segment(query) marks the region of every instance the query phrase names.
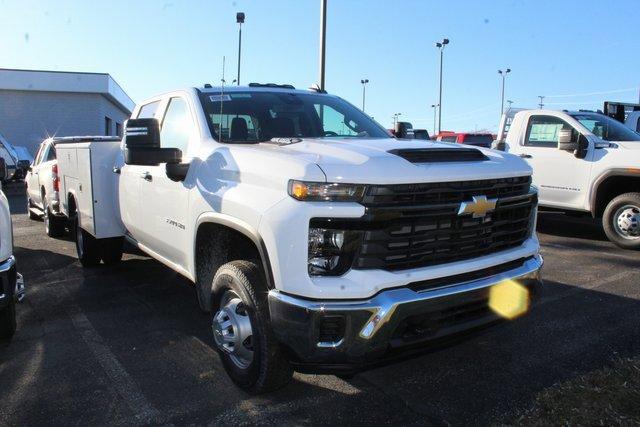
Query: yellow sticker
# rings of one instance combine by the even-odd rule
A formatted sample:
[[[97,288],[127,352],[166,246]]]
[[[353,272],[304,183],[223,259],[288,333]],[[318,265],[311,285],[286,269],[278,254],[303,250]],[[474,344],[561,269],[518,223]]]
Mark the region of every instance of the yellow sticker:
[[[529,290],[521,284],[513,280],[506,280],[490,288],[489,303],[489,307],[497,314],[509,320],[514,319],[526,313],[529,309],[530,301]]]

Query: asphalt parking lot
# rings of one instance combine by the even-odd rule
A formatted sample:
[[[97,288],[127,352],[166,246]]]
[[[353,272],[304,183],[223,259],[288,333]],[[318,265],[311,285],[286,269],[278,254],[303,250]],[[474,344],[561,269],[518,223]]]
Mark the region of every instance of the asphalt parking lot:
[[[621,250],[607,242],[597,223],[556,214],[541,214],[538,228],[545,258],[545,291],[530,316],[488,330],[463,342],[402,363],[379,368],[345,380],[332,376],[296,375],[289,387],[272,394],[254,397],[237,390],[224,373],[212,345],[208,316],[199,311],[194,289],[177,274],[142,254],[128,253],[118,267],[83,270],[77,261],[73,241],[46,237],[42,222],[28,220],[21,196],[11,196],[16,258],[27,285],[27,299],[18,309],[18,331],[12,342],[0,344],[0,425],[62,424],[67,425],[123,424],[322,424],[375,423],[482,425],[512,421],[515,413],[529,405],[537,393],[553,384],[608,365],[612,357],[640,355],[640,253]]]

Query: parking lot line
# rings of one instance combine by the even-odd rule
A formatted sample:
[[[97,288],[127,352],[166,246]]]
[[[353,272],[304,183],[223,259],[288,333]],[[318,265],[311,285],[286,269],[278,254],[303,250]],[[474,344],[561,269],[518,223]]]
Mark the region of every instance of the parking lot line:
[[[68,309],[73,325],[77,329],[85,343],[94,355],[106,374],[112,380],[112,385],[116,391],[124,400],[132,411],[137,421],[142,423],[159,422],[160,413],[145,397],[140,388],[127,372],[107,346],[102,338],[95,329],[87,317],[77,305],[71,305]]]

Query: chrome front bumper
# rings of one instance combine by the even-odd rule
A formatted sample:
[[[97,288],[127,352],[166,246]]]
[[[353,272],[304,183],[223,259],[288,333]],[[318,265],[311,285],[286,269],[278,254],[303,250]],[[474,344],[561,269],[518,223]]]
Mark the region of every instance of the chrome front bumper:
[[[390,348],[396,349],[437,340],[497,321],[500,317],[488,309],[488,297],[490,288],[511,279],[526,287],[533,299],[542,285],[541,270],[544,260],[538,255],[508,266],[509,270],[493,273],[488,268],[486,276],[478,277],[477,272],[470,272],[470,276],[455,276],[453,283],[444,283],[420,290],[420,283],[409,284],[405,287],[386,290],[367,300],[345,301],[314,301],[296,297],[274,290],[269,291],[269,302],[272,327],[278,340],[292,352],[293,359],[304,364],[350,364],[357,365],[383,358]],[[406,340],[402,333],[408,325],[417,330],[423,329],[423,333]],[[333,334],[326,334],[325,322],[333,322],[329,329]],[[327,335],[334,335],[330,340]]]

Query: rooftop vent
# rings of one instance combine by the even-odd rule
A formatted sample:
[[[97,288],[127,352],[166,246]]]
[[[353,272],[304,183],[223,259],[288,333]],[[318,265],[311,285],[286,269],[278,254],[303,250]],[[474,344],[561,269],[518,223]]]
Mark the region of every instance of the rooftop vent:
[[[399,156],[412,163],[432,163],[455,162],[462,162],[485,161],[490,159],[480,151],[472,148],[425,148],[423,149],[398,149],[390,150],[389,153]]]

